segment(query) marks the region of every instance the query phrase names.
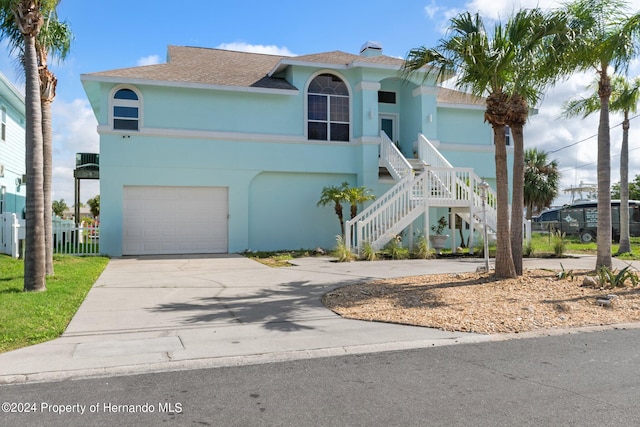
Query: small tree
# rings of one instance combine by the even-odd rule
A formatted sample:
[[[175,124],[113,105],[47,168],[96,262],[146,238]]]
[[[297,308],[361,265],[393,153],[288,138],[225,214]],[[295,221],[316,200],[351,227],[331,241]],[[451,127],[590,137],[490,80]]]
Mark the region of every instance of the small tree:
[[[342,202],[346,201],[346,197],[345,190],[349,187],[349,183],[345,181],[339,186],[332,185],[323,187],[320,200],[318,201],[317,206],[325,206],[329,204],[334,204],[334,209],[340,223],[341,234],[343,237],[345,233],[344,228]]]
[[[634,200],[640,200],[640,175],[636,175],[633,181],[629,182],[629,199]],[[612,199],[620,199],[620,182],[613,184],[611,194]]]
[[[63,217],[64,213],[68,208],[68,206],[65,202],[63,198],[59,200],[53,201],[52,205],[52,209],[54,214],[59,217]]]
[[[368,201],[375,200],[376,196],[372,194],[370,190],[363,186],[361,187],[351,187],[345,188],[344,192],[345,196],[345,201],[350,203],[350,211],[351,219],[353,219],[357,214],[358,205],[364,203]]]
[[[94,218],[95,218],[99,217],[100,211],[100,195],[96,195],[95,197],[88,200],[87,203],[90,207],[90,211]]]

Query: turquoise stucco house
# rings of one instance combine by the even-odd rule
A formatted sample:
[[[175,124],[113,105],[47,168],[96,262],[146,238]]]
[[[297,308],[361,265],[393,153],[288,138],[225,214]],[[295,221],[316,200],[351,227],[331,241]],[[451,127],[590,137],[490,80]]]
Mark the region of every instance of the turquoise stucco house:
[[[100,139],[101,251],[111,256],[155,254],[216,253],[307,248],[332,248],[340,228],[332,207],[316,207],[322,188],[346,182],[371,189],[379,198],[352,226],[349,237],[355,248],[367,240],[380,248],[391,236],[402,232],[413,235],[424,231],[441,216],[464,218],[466,235],[477,225],[480,176],[493,184],[494,154],[491,128],[483,122],[484,99],[436,86],[433,80],[402,81],[398,76],[403,60],[383,55],[380,45],[367,42],[358,55],[338,51],[291,57],[192,47],[168,46],[167,63],[85,74],[80,78],[98,121]]]
[[[23,211],[25,207],[26,190],[25,137],[25,102],[24,97],[0,72],[0,215],[6,213],[16,213],[19,219],[23,217]]]

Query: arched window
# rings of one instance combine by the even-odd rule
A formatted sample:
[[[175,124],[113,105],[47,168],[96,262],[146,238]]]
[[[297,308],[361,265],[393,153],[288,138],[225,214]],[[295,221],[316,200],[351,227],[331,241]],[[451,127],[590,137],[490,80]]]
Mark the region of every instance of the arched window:
[[[320,74],[311,81],[308,88],[308,115],[307,119],[308,135],[308,140],[341,141],[349,141],[350,130],[349,93],[347,86],[339,77],[331,74]]]
[[[113,128],[116,130],[120,130],[139,131],[139,113],[140,104],[138,96],[133,90],[125,88],[124,89],[120,89],[114,94],[113,103]]]

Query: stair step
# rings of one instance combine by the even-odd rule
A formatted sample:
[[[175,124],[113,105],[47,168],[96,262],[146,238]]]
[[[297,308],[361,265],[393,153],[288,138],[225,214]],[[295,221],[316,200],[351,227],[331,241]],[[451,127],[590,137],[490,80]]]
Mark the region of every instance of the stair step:
[[[418,159],[409,159],[410,158],[407,159],[412,168],[416,171],[420,171],[424,170],[425,166],[425,164],[422,160]]]

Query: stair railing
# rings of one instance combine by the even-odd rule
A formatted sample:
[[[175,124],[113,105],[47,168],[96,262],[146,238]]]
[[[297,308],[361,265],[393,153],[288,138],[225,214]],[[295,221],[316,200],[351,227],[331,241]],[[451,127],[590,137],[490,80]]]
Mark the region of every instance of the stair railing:
[[[452,168],[453,166],[448,161],[435,147],[423,134],[419,133],[418,136],[418,152],[420,160],[421,160],[428,165],[434,167],[445,167]]]
[[[396,146],[386,134],[383,130],[380,133],[381,140],[380,145],[380,158],[381,164],[387,168],[394,179],[394,180],[399,181],[408,176],[413,175],[413,169],[407,160]]]

